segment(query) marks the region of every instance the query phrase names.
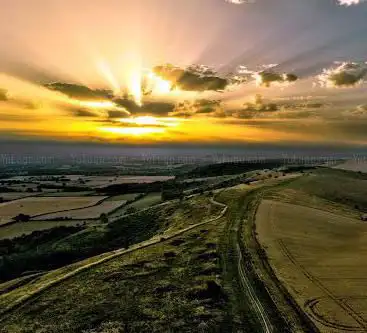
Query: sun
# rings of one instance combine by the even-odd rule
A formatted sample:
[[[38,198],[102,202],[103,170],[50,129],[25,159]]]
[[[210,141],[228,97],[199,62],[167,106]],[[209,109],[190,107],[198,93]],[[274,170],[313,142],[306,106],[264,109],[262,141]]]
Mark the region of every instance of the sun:
[[[166,96],[174,94],[177,95],[181,90],[173,83],[159,76],[150,69],[142,67],[140,62],[136,60],[131,60],[128,66],[123,66],[123,75],[114,74],[111,68],[107,62],[101,60],[95,63],[100,74],[111,89],[116,97],[126,94],[130,95],[137,105],[142,106],[143,104],[143,99],[145,95],[158,96]]]
[[[160,134],[165,132],[164,128],[148,127],[102,127],[98,129],[100,130],[99,131],[108,133],[113,134],[123,135],[134,136],[140,136],[152,134]]]
[[[122,123],[129,124],[134,124],[140,126],[148,126],[167,127],[175,127],[179,125],[179,122],[177,118],[163,117],[159,118],[152,116],[137,116],[139,117],[126,118],[122,118],[118,120]]]
[[[147,86],[148,87],[146,88],[151,90],[153,94],[158,95],[166,95],[173,91],[173,90],[177,91],[177,88],[173,89],[173,84],[169,81],[162,78],[151,71],[148,71],[148,72],[145,77],[146,77],[147,83],[146,81]]]
[[[126,118],[122,118],[118,120],[121,124],[121,126],[104,126],[97,129],[101,132],[117,135],[136,136],[148,136],[154,134],[162,134],[166,133],[169,128],[176,127],[180,125],[180,121],[176,118],[166,117],[159,118],[151,116],[137,116],[139,117]]]

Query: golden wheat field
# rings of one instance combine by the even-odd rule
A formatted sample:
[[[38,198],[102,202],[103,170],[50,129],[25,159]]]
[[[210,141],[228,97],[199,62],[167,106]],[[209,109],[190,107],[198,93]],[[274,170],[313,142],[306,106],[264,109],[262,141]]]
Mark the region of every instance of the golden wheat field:
[[[367,332],[367,267],[364,262],[367,255],[367,223],[359,220],[342,216],[321,210],[297,205],[270,200],[263,200],[259,207],[256,218],[256,222],[259,241],[266,251],[268,259],[280,281],[284,283],[287,288],[299,304],[317,325],[321,332]]]

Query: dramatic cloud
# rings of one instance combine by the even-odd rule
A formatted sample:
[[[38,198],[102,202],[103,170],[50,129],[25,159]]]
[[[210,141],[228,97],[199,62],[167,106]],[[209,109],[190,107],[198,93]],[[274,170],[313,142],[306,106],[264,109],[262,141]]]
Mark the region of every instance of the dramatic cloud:
[[[140,109],[138,113],[151,115],[158,116],[165,116],[174,110],[175,106],[175,104],[174,103],[164,102],[146,102]]]
[[[353,5],[357,5],[363,2],[365,2],[365,0],[338,0],[338,2],[340,5],[349,6]]]
[[[180,68],[169,64],[161,66],[157,66],[153,69],[154,73],[165,80],[169,81],[173,84],[173,88],[177,86],[180,90],[189,91],[196,91],[200,92],[207,91],[223,91],[230,83],[228,79],[220,77],[212,70],[205,66],[198,65],[190,66],[185,69]]]
[[[254,97],[254,102],[248,102],[244,104],[242,108],[230,109],[219,100],[213,100],[201,99],[194,101],[185,101],[177,104],[174,112],[171,113],[170,116],[187,118],[203,116],[214,118],[226,118],[249,119],[256,118],[259,114],[276,112],[278,110],[278,106],[274,103],[265,103],[259,94]]]
[[[367,105],[360,105],[355,108],[351,110],[344,111],[342,114],[342,116],[346,119],[367,119]]]
[[[264,102],[262,96],[259,94],[257,94],[254,99],[254,102],[250,102],[244,103],[243,108],[234,110],[226,110],[225,114],[227,117],[231,117],[241,119],[250,119],[258,117],[266,113],[270,113],[277,112],[278,108],[277,104],[273,103],[268,103]]]
[[[180,117],[187,118],[202,114],[203,115],[212,116],[216,117],[223,113],[223,108],[222,104],[220,100],[199,99],[194,101],[184,101],[177,104],[173,112],[170,113],[170,116]]]
[[[130,113],[126,111],[114,110],[107,110],[108,119],[109,118],[113,119],[116,118],[125,118],[130,116]]]
[[[207,114],[214,113],[221,110],[222,107],[221,102],[220,100],[211,100],[202,99],[195,101],[193,105],[193,108],[197,114]]]
[[[232,85],[236,85],[248,82],[255,80],[258,86],[269,87],[273,84],[288,84],[294,82],[298,80],[298,76],[292,73],[278,73],[274,68],[279,65],[275,64],[270,64],[268,65],[262,65],[259,69],[253,70],[249,69],[247,66],[243,65],[238,66],[236,73],[230,77],[230,82]]]
[[[7,104],[12,106],[19,107],[25,109],[33,110],[39,108],[39,107],[41,103],[36,102],[28,99],[16,96],[17,97],[15,97],[8,93],[8,90],[2,89],[0,89],[0,102],[7,102]]]
[[[347,62],[341,62],[343,63],[336,62],[336,66],[328,69],[324,69],[322,73],[318,76],[318,80],[321,86],[328,87],[352,87],[362,82],[367,73],[367,63]]]
[[[270,87],[272,84],[277,83],[279,84],[290,83],[294,82],[298,80],[298,77],[294,74],[289,73],[281,74],[271,70],[266,70],[256,74],[255,77],[256,81],[259,86]]]
[[[82,85],[73,84],[67,83],[56,82],[54,83],[44,85],[47,88],[64,94],[71,98],[75,98],[81,100],[95,100],[108,99],[112,98],[113,94],[110,90],[100,89],[94,90]]]
[[[127,97],[124,98],[119,98],[112,100],[116,105],[124,108],[133,115],[139,114],[150,115],[161,116],[165,116],[171,112],[175,109],[175,103],[156,101],[150,101],[144,102],[144,104],[140,106],[133,100]]]
[[[3,101],[7,101],[8,99],[7,92],[8,91],[4,89],[0,89],[0,102]]]
[[[97,115],[93,112],[88,110],[82,109],[77,109],[72,111],[72,115],[74,115],[76,117],[96,117],[99,115]]]
[[[170,113],[169,116],[184,118],[192,118],[205,116],[209,118],[226,118],[227,120],[232,118],[244,120],[245,119],[309,119],[311,118],[316,119],[320,118],[320,113],[319,109],[325,109],[329,104],[318,102],[306,101],[302,103],[266,101],[261,94],[257,94],[253,97],[253,101],[244,103],[241,107],[233,108],[219,100],[212,100],[202,99],[194,101],[185,101],[177,104],[174,112]]]

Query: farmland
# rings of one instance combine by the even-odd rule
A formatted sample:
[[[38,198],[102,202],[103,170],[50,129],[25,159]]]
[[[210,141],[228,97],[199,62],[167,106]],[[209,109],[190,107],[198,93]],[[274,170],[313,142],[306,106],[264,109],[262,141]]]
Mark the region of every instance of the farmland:
[[[276,187],[264,194],[256,216],[256,237],[266,254],[266,260],[261,254],[259,262],[268,262],[279,282],[274,282],[269,270],[259,270],[279,308],[292,326],[294,317],[289,309],[289,297],[293,298],[298,305],[317,326],[321,332],[366,332],[366,319],[363,314],[367,313],[367,291],[365,287],[365,267],[363,263],[367,252],[367,224],[360,220],[361,208],[366,207],[366,189],[364,176],[351,172],[327,169],[320,169],[283,186]],[[288,290],[284,294],[281,285]]]
[[[56,198],[52,197],[29,197],[21,199],[15,201],[11,201],[0,204],[0,225],[9,222],[20,213],[32,216],[65,210],[76,209],[94,205],[106,197],[101,196],[89,197],[60,197]]]
[[[194,186],[178,198],[162,200],[162,192],[138,192],[134,186],[125,192],[116,187],[107,195],[96,196],[104,191],[76,191],[74,196],[58,197],[36,196],[9,202],[15,204],[24,200],[100,200],[90,207],[61,209],[57,212],[36,214],[29,222],[9,224],[0,229],[7,237],[0,237],[2,256],[0,267],[1,283],[0,307],[8,309],[0,318],[4,333],[44,330],[52,332],[88,332],[151,331],[164,332],[170,324],[179,332],[190,332],[200,325],[200,332],[213,331],[254,332],[272,330],[284,332],[364,332],[367,292],[364,286],[363,258],[367,253],[367,225],[359,219],[367,204],[366,176],[355,172],[324,168],[306,168],[296,172],[279,169],[250,171],[246,174],[219,176],[216,183],[214,178],[192,179]],[[100,220],[101,213],[106,213],[108,219]],[[168,186],[176,186],[175,182],[169,182]],[[74,192],[58,192],[70,195]]]
[[[69,210],[70,211],[64,211],[55,213],[43,214],[36,217],[35,219],[40,220],[46,220],[69,219],[73,219],[82,220],[95,219],[99,218],[102,213],[107,214],[123,205],[127,201],[103,201],[97,205],[85,208]]]
[[[349,330],[363,332],[366,328],[365,319],[362,314],[367,312],[367,291],[364,287],[366,270],[364,263],[364,259],[367,254],[367,224],[357,220],[311,208],[273,201],[265,200],[260,205],[257,217],[257,227],[260,241],[266,250],[269,259],[281,281],[286,285],[298,302],[317,323],[321,331],[328,333],[331,327],[334,332]]]
[[[128,184],[150,183],[169,180],[175,178],[172,176],[101,176],[73,175],[66,175],[62,176],[52,175],[46,176],[21,176],[4,179],[1,180],[1,184],[17,191],[25,191],[28,187],[35,191],[39,185],[40,186],[45,188],[50,187],[71,187],[92,188],[92,189],[104,187],[109,185]]]

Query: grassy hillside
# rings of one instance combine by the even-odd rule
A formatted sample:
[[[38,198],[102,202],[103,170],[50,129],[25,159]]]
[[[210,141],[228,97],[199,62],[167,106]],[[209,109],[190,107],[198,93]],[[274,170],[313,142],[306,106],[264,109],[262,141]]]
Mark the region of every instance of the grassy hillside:
[[[281,200],[297,204],[305,204],[312,207],[317,207],[321,208],[329,206],[331,210],[338,209],[348,211],[353,211],[361,213],[367,211],[367,175],[359,173],[348,171],[325,168],[319,168],[299,178],[293,182],[284,186],[278,191],[271,196],[277,200]]]
[[[86,270],[52,287],[21,307],[0,319],[0,333],[43,332],[82,332],[86,333],[119,332],[226,332],[229,328],[227,297],[221,286],[219,253],[217,253],[220,236],[225,225],[221,219],[203,225],[174,238],[125,254]],[[210,205],[207,197],[199,197],[183,203],[179,206],[168,206],[164,208],[165,218],[161,217],[159,221],[167,223],[170,231],[177,230],[196,222],[217,216],[221,209]],[[19,297],[37,289],[39,285],[45,285],[66,271],[70,271],[83,265],[83,261],[79,263],[45,275],[41,278],[25,285],[10,293],[0,296],[0,307]],[[115,233],[122,234],[125,228],[121,222],[112,226]],[[84,262],[84,265],[95,259],[91,258]],[[76,238],[72,237],[68,240],[74,242]],[[159,213],[155,212],[155,217],[159,217]],[[137,219],[131,221],[138,223]]]
[[[2,259],[0,263],[0,282],[16,277],[28,271],[34,271],[54,269],[73,262],[108,251],[128,247],[133,244],[143,241],[163,232],[168,229],[172,231],[200,222],[212,214],[216,214],[221,208],[211,205],[208,196],[201,196],[178,202],[173,202],[158,206],[129,215],[123,217],[107,224],[79,227],[66,227],[36,232],[30,235],[10,240],[4,240],[0,243]]]

